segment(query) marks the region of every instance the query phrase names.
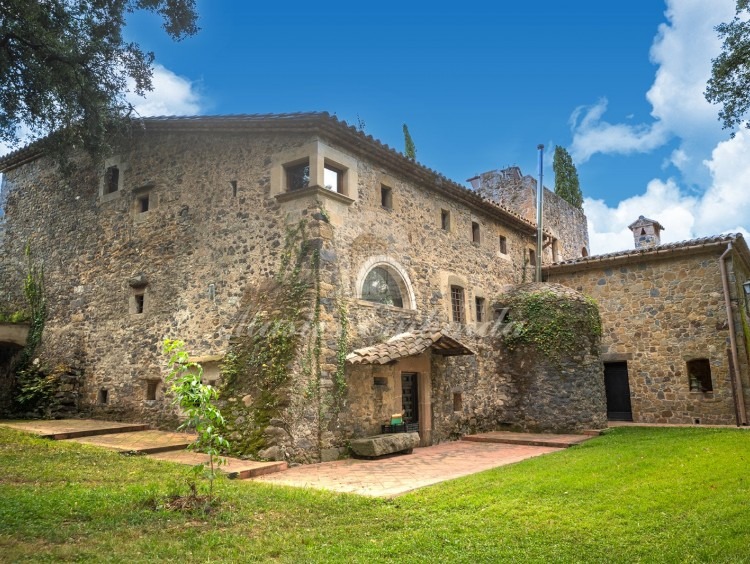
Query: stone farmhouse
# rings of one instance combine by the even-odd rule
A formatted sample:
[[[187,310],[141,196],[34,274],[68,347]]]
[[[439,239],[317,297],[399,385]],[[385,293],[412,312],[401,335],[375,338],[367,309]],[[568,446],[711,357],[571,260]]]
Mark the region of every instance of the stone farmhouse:
[[[590,256],[585,215],[547,190],[545,196],[544,284],[533,284],[535,255],[535,182],[514,167],[473,177],[471,189],[448,180],[326,113],[145,119],[132,138],[100,166],[82,159],[74,173],[64,176],[34,144],[0,159],[6,214],[0,241],[0,288],[10,310],[23,308],[22,286],[29,258],[44,265],[48,311],[36,367],[61,378],[56,397],[72,411],[97,417],[147,421],[162,427],[174,426],[179,416],[165,391],[164,337],[184,339],[192,359],[204,367],[204,380],[220,387],[229,438],[237,454],[307,462],[344,456],[348,440],[380,433],[399,412],[407,429],[418,431],[422,445],[453,439],[467,432],[505,428],[563,431],[605,427],[606,416],[652,422],[745,424],[748,382],[748,330],[743,288],[750,256],[741,235],[659,246],[659,223],[642,218],[633,228],[641,248],[611,255]],[[577,347],[550,358],[545,344],[510,347],[502,333],[513,326],[515,299],[534,292],[552,296],[572,315],[563,334],[577,338]],[[0,323],[0,405],[8,411],[15,384],[11,367],[21,346],[17,328]],[[603,331],[575,320],[591,318],[586,294],[598,302]]]

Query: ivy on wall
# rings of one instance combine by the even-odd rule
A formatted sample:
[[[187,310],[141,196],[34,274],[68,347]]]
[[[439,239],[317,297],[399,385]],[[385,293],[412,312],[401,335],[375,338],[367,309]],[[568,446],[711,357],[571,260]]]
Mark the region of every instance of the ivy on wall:
[[[337,413],[346,388],[344,369],[348,337],[347,310],[342,300],[338,304],[338,320],[341,329],[337,339],[336,366],[332,387],[321,383],[330,376],[322,371],[324,339],[322,322],[320,240],[309,240],[305,221],[287,230],[278,273],[261,288],[255,288],[247,293],[244,309],[248,314],[222,363],[223,397],[234,396],[243,399],[224,410],[232,440],[233,454],[257,457],[261,451],[271,445],[266,432],[269,426],[278,426],[278,419],[289,412],[299,391],[289,389],[293,372],[298,369],[308,383],[302,394],[304,400],[297,410],[307,410],[314,404],[318,452],[322,447],[323,433]],[[327,221],[325,214],[321,212],[319,217]]]
[[[597,304],[591,297],[585,297],[581,300],[545,289],[535,289],[527,291],[520,291],[508,297],[502,297],[497,300],[510,310],[507,320],[513,324],[513,330],[506,332],[503,338],[505,344],[511,351],[524,346],[531,346],[554,362],[559,362],[564,358],[580,353],[583,346],[594,346],[591,336],[601,336],[602,328]]]

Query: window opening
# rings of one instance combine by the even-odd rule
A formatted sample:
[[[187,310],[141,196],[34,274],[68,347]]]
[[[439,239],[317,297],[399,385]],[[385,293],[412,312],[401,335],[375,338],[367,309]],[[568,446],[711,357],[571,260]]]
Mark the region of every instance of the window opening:
[[[324,184],[325,188],[334,192],[343,193],[343,180],[344,172],[329,165],[325,165],[324,170]]]
[[[475,297],[476,321],[481,322],[485,321],[485,298],[481,297]]]
[[[480,227],[478,223],[476,222],[472,222],[472,240],[474,243],[479,244],[480,242]]]
[[[453,395],[453,411],[456,412],[461,412],[462,410],[462,393],[458,392],[454,392]]]
[[[138,213],[144,213],[149,211],[150,199],[150,194],[145,194],[137,197],[136,205]]]
[[[146,400],[151,401],[156,400],[156,396],[158,385],[158,380],[148,380],[147,383],[146,396]]]
[[[536,265],[536,258],[535,251],[531,249],[529,249],[529,263],[532,267]]]
[[[442,209],[444,210],[441,210],[441,228],[446,231],[450,231],[450,212],[447,210]]]
[[[230,183],[232,189],[232,193],[233,197],[236,197],[237,195],[237,181],[235,180],[231,180]]]
[[[361,295],[362,299],[371,302],[403,308],[403,296],[397,280],[385,267],[374,267],[367,275],[364,282]]]
[[[374,386],[387,387],[388,381],[387,377],[377,376],[375,376],[373,380],[373,384]]]
[[[451,302],[452,320],[456,323],[464,323],[465,317],[464,290],[461,286],[451,286]]]
[[[144,305],[145,301],[144,299],[145,295],[143,293],[139,293],[134,295],[134,313],[140,314],[144,313]]]
[[[691,391],[708,392],[712,392],[713,389],[710,364],[709,360],[704,358],[705,359],[696,359],[687,362],[687,368]]]
[[[310,177],[309,159],[299,164],[285,166],[286,177],[287,181],[287,190],[292,191],[301,190],[309,187]]]
[[[386,209],[391,210],[393,206],[392,199],[392,188],[385,186],[381,186],[381,206]]]
[[[504,235],[499,237],[500,248],[500,252],[503,254],[507,254],[507,239]]]
[[[106,389],[100,389],[98,395],[98,403],[101,404],[107,404],[108,402],[108,390]]]
[[[588,252],[586,246],[582,247],[581,254],[582,257],[586,257],[588,256]]]
[[[117,166],[111,166],[106,169],[105,176],[105,194],[108,194],[116,192],[119,190],[119,170]]]

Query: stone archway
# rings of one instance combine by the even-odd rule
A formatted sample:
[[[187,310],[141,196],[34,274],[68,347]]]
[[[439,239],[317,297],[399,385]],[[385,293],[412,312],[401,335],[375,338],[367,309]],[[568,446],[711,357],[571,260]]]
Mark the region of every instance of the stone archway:
[[[10,402],[11,393],[14,383],[12,369],[26,343],[29,329],[28,325],[0,323],[0,412],[6,412]]]

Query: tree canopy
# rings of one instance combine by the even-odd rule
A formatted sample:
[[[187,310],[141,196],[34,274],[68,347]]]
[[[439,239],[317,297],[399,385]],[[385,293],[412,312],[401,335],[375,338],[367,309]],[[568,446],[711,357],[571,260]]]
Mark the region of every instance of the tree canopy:
[[[553,168],[555,175],[555,193],[572,205],[578,209],[582,209],[583,202],[583,198],[579,183],[577,170],[568,151],[562,147],[556,145],[553,160]]]
[[[135,43],[124,41],[122,32],[127,14],[142,9],[162,17],[164,30],[173,39],[178,41],[197,32],[195,0],[0,0],[0,141],[13,146],[19,143],[19,134],[34,141],[55,131],[53,138],[56,147],[81,147],[94,156],[107,151],[105,134],[123,125],[134,112],[124,96],[130,89],[141,95],[152,89],[152,73],[153,53],[145,52]]]
[[[747,119],[750,107],[750,0],[737,0],[736,13],[732,22],[723,23],[715,28],[723,42],[722,53],[713,60],[712,73],[704,95],[709,102],[723,105],[718,115],[725,129],[734,129]],[[750,121],[745,124],[750,129]]]

